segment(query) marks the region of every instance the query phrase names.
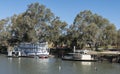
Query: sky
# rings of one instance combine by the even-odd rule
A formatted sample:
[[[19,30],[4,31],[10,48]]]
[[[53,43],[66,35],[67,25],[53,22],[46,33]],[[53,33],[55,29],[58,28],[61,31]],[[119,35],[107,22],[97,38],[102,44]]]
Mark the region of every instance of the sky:
[[[0,0],[0,19],[2,19],[13,16],[15,14],[19,14],[25,11],[26,10],[28,5],[32,3],[39,2],[41,4],[45,5],[47,9],[48,8],[51,9],[52,12],[57,16],[59,16],[62,21],[66,21],[68,24],[72,24],[74,20],[74,19],[78,13],[85,10],[89,10],[92,11],[92,12],[102,16],[103,17],[107,19],[112,23],[115,24],[116,28],[119,29],[120,29],[120,14],[119,16],[120,12],[120,0]]]

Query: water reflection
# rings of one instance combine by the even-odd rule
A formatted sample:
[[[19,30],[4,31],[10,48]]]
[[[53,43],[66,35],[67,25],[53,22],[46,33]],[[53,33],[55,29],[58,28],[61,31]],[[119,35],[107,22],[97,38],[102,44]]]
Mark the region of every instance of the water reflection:
[[[84,65],[88,66],[92,66],[91,65],[92,62],[81,62],[82,65],[84,66]]]
[[[72,61],[64,61],[60,59],[56,58],[48,58],[44,59],[36,58],[9,58],[2,56],[0,56],[0,70],[1,74],[119,74],[120,65],[118,64],[104,63],[92,62],[88,62]]]
[[[11,64],[12,62],[12,57],[9,57],[8,60]]]
[[[41,58],[36,60],[39,61],[41,63],[48,63],[49,61],[49,59],[47,58]]]
[[[18,58],[18,63],[21,64],[21,58]]]

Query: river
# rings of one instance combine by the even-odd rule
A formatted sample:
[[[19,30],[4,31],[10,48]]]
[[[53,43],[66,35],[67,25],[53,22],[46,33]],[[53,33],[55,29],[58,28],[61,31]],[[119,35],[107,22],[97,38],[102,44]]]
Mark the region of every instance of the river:
[[[101,62],[103,63],[97,62],[88,62],[72,61],[62,61],[61,59],[53,58],[44,59],[34,58],[9,58],[4,55],[0,55],[0,74],[119,74],[120,72],[120,64],[115,63]]]

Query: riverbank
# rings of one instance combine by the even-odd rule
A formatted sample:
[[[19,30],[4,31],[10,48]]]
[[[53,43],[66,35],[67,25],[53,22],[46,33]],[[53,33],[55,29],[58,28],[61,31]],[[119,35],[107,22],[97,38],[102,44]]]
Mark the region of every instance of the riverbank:
[[[86,54],[93,55],[95,58],[96,59],[101,62],[106,61],[113,63],[120,63],[120,51],[106,51],[100,52],[94,51],[90,51]],[[60,54],[51,54],[47,57],[49,58],[54,57],[63,59],[62,58],[62,57],[64,54],[65,53],[61,53],[57,52]],[[25,55],[25,58],[30,58],[32,57],[26,57]],[[35,57],[32,56],[33,59]],[[4,54],[4,55],[8,56],[5,54]],[[15,58],[19,58],[17,57],[15,57]],[[61,50],[60,52],[62,52]],[[73,59],[73,61],[74,61],[74,60]],[[13,57],[13,58],[14,58],[14,57]]]
[[[120,51],[105,51],[101,52],[92,51],[88,53],[89,54],[97,56],[95,57],[98,58],[99,61],[108,61],[112,63],[120,63]]]

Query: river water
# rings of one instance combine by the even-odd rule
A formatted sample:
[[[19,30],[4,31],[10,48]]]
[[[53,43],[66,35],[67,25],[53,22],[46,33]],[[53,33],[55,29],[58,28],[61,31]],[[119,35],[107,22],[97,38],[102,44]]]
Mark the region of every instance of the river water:
[[[120,72],[120,64],[115,63],[101,62],[103,63],[97,62],[88,62],[72,61],[62,61],[61,59],[53,58],[44,59],[34,58],[9,58],[3,55],[0,55],[0,74],[119,74]]]

